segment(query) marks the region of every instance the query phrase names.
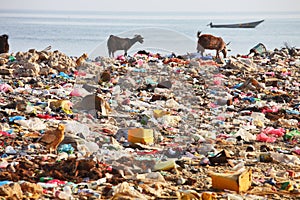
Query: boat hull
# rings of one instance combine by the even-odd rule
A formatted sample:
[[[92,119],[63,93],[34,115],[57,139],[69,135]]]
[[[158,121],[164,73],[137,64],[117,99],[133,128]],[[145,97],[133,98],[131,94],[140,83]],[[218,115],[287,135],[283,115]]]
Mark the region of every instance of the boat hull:
[[[264,21],[265,20],[261,20],[259,21],[246,23],[232,24],[227,24],[221,25],[223,24],[217,25],[215,25],[211,23],[208,25],[212,28],[254,28],[258,25]]]

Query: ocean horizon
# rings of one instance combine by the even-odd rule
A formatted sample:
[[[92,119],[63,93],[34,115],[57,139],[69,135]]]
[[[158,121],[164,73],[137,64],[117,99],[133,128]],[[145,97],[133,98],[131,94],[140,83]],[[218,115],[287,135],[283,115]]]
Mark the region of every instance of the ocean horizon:
[[[87,53],[94,56],[108,56],[106,42],[110,34],[131,38],[136,34],[141,34],[144,38],[144,44],[134,44],[129,53],[133,53],[139,50],[148,50],[154,53],[158,52],[181,54],[196,52],[197,40],[196,33],[200,31],[222,37],[226,43],[230,42],[229,49],[231,50],[228,55],[247,54],[252,47],[261,42],[270,50],[284,47],[285,43],[293,47],[300,47],[300,38],[298,34],[300,30],[300,14],[296,12],[236,12],[232,13],[218,12],[150,12],[141,12],[91,11],[33,11],[1,10],[0,15],[0,26],[2,31],[0,34],[9,34],[10,52],[26,51],[30,49],[42,50],[51,44],[53,50],[58,50],[70,56],[79,56],[83,53]],[[266,20],[254,29],[247,29],[211,28],[206,25],[212,22],[215,24],[222,24],[241,23],[262,20]],[[206,53],[215,54],[215,51],[206,51]],[[121,54],[124,52],[118,51],[117,54]]]

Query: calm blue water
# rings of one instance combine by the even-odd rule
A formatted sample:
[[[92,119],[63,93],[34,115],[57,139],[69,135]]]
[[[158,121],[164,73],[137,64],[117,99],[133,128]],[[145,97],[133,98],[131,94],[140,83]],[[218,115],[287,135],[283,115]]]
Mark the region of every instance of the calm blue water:
[[[137,44],[132,47],[132,52],[143,49],[148,49],[154,51],[174,52],[180,54],[188,52],[195,52],[197,38],[196,35],[198,29],[204,33],[209,33],[222,37],[227,42],[231,42],[229,47],[231,51],[228,55],[247,54],[252,47],[261,42],[270,50],[283,47],[285,42],[292,46],[300,47],[300,13],[205,13],[169,12],[161,13],[153,12],[149,13],[133,12],[69,12],[55,11],[49,12],[43,11],[8,11],[0,10],[0,34],[9,34],[10,52],[26,51],[32,48],[41,50],[51,44],[53,50],[59,50],[71,56],[78,56],[85,52],[97,56],[107,56],[106,40],[110,34],[120,35],[126,37],[133,37],[134,34],[141,34],[145,39],[144,44]],[[206,26],[209,22],[217,23],[237,23],[254,21],[264,19],[266,20],[254,29],[217,29]]]

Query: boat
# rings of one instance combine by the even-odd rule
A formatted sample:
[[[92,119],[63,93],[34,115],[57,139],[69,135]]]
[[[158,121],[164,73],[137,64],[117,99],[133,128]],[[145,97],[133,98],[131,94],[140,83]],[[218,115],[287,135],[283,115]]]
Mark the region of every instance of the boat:
[[[258,21],[245,23],[229,24],[220,24],[216,25],[212,23],[212,22],[207,25],[210,26],[212,28],[254,28],[258,25],[264,21],[265,20],[262,20]]]

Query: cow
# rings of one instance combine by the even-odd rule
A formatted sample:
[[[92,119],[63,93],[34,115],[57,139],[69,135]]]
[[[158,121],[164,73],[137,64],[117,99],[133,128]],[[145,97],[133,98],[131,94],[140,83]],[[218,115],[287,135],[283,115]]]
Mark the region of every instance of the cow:
[[[3,53],[8,53],[9,51],[8,35],[4,34],[0,36],[0,54]]]
[[[227,55],[227,51],[226,46],[227,45],[230,43],[226,44],[221,37],[217,37],[209,34],[202,34],[202,36],[200,31],[198,31],[197,36],[198,37],[197,50],[198,53],[201,52],[202,57],[205,50],[205,49],[214,50],[216,50],[216,58],[220,58],[219,54],[220,50],[223,54],[224,59]]]
[[[109,40],[108,38],[107,45],[108,49],[109,57],[114,57],[114,52],[118,50],[124,50],[124,56],[127,56],[127,51],[137,42],[141,43],[141,45],[144,41],[144,38],[140,35],[136,35],[132,38],[121,38],[117,36],[111,35],[110,34]]]

